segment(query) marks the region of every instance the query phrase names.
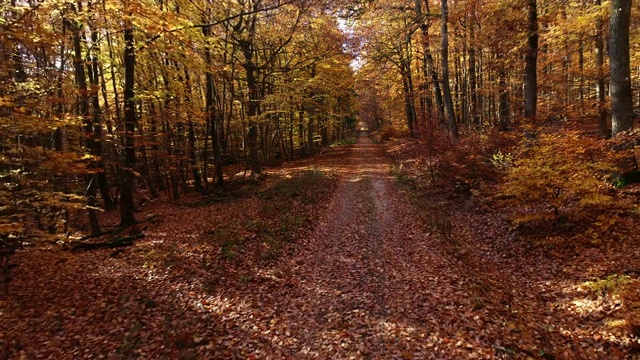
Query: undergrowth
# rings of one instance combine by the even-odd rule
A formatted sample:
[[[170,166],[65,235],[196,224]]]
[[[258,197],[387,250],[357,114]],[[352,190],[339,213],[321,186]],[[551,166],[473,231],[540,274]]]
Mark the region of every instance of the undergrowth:
[[[244,206],[249,203],[258,210],[250,217],[239,216],[206,231],[195,239],[197,251],[203,254],[203,265],[213,277],[205,281],[207,288],[213,291],[217,283],[217,273],[223,272],[225,268],[238,266],[243,267],[252,262],[270,262],[276,260],[285,251],[295,251],[289,244],[295,241],[301,230],[311,224],[317,204],[325,199],[335,186],[335,176],[314,169],[295,173],[286,177],[275,177],[266,182],[253,182],[231,188],[227,195],[222,191],[212,194],[196,206],[212,205],[223,201],[225,207]],[[150,250],[143,254],[145,267],[152,269],[160,268],[177,270],[189,263],[188,257],[194,256],[176,241],[169,241],[163,247],[163,251]]]
[[[230,232],[222,242],[223,256],[229,261],[235,260],[238,253],[248,251],[261,260],[274,260],[278,258],[285,247],[294,240],[297,233],[311,222],[312,210],[312,205],[320,202],[332,187],[333,178],[319,170],[312,169],[300,172],[281,179],[277,179],[274,184],[254,190],[253,196],[261,201],[258,216],[250,221],[236,227],[236,231]],[[249,251],[245,247],[251,248]]]
[[[597,137],[570,130],[522,127],[510,132],[479,132],[466,136],[454,144],[444,132],[438,131],[428,134],[414,142],[410,151],[399,147],[396,151],[400,158],[393,170],[396,179],[412,190],[430,194],[441,194],[449,198],[470,202],[477,208],[488,207],[505,209],[515,231],[522,235],[532,235],[537,241],[556,234],[565,234],[564,238],[585,240],[589,243],[598,243],[606,240],[630,238],[622,229],[626,219],[636,211],[632,199],[623,198],[615,187],[621,184],[621,174],[631,174],[638,161],[634,159],[632,143],[637,140],[617,137],[615,141],[606,141]]]
[[[457,261],[451,263],[463,274],[466,270],[470,282],[480,284],[470,294],[473,308],[481,309],[487,304],[510,304],[512,295],[509,282],[501,284],[488,276],[491,265],[486,256],[496,256],[508,266],[513,255],[525,262],[535,259],[535,263],[565,266],[565,260],[587,256],[589,250],[619,256],[637,247],[637,223],[638,217],[637,192],[629,191],[628,195],[617,187],[626,184],[620,177],[638,170],[632,144],[640,142],[637,137],[630,140],[622,136],[611,141],[570,130],[554,128],[521,128],[505,133],[491,132],[468,135],[455,144],[443,133],[437,132],[415,140],[400,140],[390,143],[388,150],[397,163],[391,172],[415,206],[415,216],[425,225],[425,230],[438,238],[441,251]],[[636,271],[616,263],[603,275],[591,268],[583,270],[592,280],[577,284],[582,292],[573,295],[578,302],[604,303],[619,312],[605,312],[603,316],[633,339],[640,338],[640,291]],[[527,310],[511,316],[525,322]],[[488,298],[483,288],[495,293]]]

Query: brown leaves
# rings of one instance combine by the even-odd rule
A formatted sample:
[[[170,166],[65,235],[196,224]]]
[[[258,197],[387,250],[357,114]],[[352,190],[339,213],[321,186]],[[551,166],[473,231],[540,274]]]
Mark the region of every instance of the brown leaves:
[[[472,334],[481,334],[494,343],[493,348],[497,356],[521,356],[528,358],[623,358],[633,350],[633,330],[626,326],[631,322],[629,316],[634,311],[620,305],[633,305],[629,292],[637,292],[637,274],[632,271],[639,266],[637,256],[638,244],[627,241],[624,234],[630,234],[636,226],[627,222],[620,212],[605,212],[594,221],[583,224],[594,228],[600,241],[579,242],[584,226],[572,227],[567,224],[551,232],[540,226],[533,227],[527,232],[509,229],[508,217],[513,214],[513,209],[494,206],[480,193],[474,193],[470,206],[465,202],[438,195],[438,189],[415,186],[412,190],[418,210],[415,214],[429,224],[438,223],[432,219],[450,210],[453,232],[450,240],[435,244],[450,261],[450,269],[464,277],[458,285],[467,291],[470,307],[479,321]],[[606,290],[599,295],[593,291],[575,290],[588,279],[604,289],[619,289],[622,274],[633,274],[622,295]],[[395,144],[391,147],[398,156],[397,161],[406,164],[421,153],[419,144],[412,145],[404,141],[400,151]],[[410,173],[405,166],[405,182],[411,185]],[[414,171],[413,175],[427,177],[430,175]],[[451,299],[458,296],[446,295]]]
[[[10,295],[0,297],[0,354],[6,357],[47,358],[81,357],[194,359],[199,358],[287,359],[310,358],[481,359],[510,358],[623,358],[636,341],[631,336],[637,328],[638,274],[624,270],[639,269],[636,247],[597,249],[570,254],[554,249],[557,256],[513,238],[502,213],[489,211],[480,214],[460,208],[456,202],[435,196],[423,197],[421,203],[431,207],[418,208],[399,192],[387,172],[389,165],[380,149],[363,139],[357,147],[336,149],[314,159],[317,171],[300,176],[306,165],[299,162],[271,171],[264,182],[221,202],[192,205],[202,198],[185,198],[182,206],[157,202],[149,206],[161,221],[150,222],[145,237],[114,258],[107,249],[73,254],[52,248],[18,251]],[[435,228],[434,214],[446,214],[449,224],[448,237],[439,236]]]

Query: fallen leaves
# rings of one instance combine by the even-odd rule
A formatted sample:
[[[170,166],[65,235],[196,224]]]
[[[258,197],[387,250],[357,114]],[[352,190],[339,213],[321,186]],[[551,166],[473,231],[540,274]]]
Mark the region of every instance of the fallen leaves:
[[[420,207],[399,191],[388,171],[391,165],[380,148],[363,138],[357,146],[336,148],[318,157],[271,170],[265,181],[236,191],[232,198],[217,199],[185,198],[180,205],[157,203],[149,206],[161,221],[149,224],[146,237],[112,258],[108,249],[70,254],[52,247],[19,251],[9,294],[0,296],[0,356],[6,358],[206,358],[273,359],[297,358],[374,359],[623,358],[635,346],[628,329],[633,326],[640,298],[624,291],[637,282],[637,274],[623,269],[640,268],[633,257],[635,246],[622,251],[586,251],[563,259],[530,247],[515,238],[499,215],[489,209],[478,213],[456,207],[456,203],[433,196]],[[424,211],[445,213],[449,222],[446,237],[433,226],[442,226]]]

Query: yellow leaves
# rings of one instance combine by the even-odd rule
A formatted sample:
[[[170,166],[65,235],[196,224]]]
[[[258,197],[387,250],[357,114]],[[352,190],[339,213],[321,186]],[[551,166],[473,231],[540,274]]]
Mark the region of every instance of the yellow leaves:
[[[596,205],[606,205],[611,204],[612,200],[613,200],[611,196],[605,194],[599,193],[591,193],[582,198],[579,202],[581,206]]]
[[[606,192],[612,186],[606,181],[607,175],[613,172],[612,157],[604,141],[584,136],[576,132],[567,131],[553,134],[546,133],[538,134],[534,140],[526,139],[522,144],[513,166],[508,169],[507,181],[502,190],[503,195],[516,197],[512,201],[521,206],[519,213],[514,215],[517,222],[535,222],[548,220],[548,216],[536,215],[521,210],[527,206],[540,206],[547,207],[554,212],[546,214],[554,218],[564,215],[579,218],[583,209],[610,206],[614,203],[611,195]],[[503,160],[499,155],[496,160]]]

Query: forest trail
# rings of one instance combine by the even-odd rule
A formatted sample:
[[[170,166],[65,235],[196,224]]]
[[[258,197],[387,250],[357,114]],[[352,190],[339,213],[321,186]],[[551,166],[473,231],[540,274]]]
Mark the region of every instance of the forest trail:
[[[275,357],[290,356],[294,358],[369,358],[380,359],[403,358],[454,358],[458,356],[482,358],[494,353],[490,346],[480,346],[483,336],[479,331],[475,338],[462,335],[480,319],[467,319],[455,310],[460,303],[456,300],[468,296],[456,285],[461,283],[459,275],[451,271],[445,257],[435,249],[434,238],[424,226],[417,223],[410,206],[395,185],[396,180],[390,173],[391,165],[380,146],[362,135],[341,161],[327,164],[315,162],[321,170],[339,174],[339,184],[325,213],[314,230],[296,244],[297,252],[286,259],[277,273],[284,281],[284,286],[275,286],[270,280],[256,290],[252,304],[269,304],[276,300],[277,307],[271,319],[253,319],[258,322],[268,322],[281,328],[280,337],[274,335]]]

